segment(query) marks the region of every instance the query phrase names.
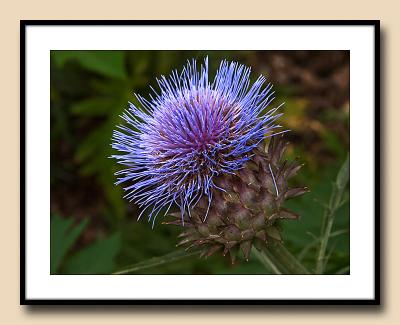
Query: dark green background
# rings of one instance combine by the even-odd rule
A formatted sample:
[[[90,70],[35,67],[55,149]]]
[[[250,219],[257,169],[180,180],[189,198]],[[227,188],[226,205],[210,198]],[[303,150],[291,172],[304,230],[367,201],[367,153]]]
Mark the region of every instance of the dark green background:
[[[114,160],[108,158],[113,152],[110,145],[113,127],[121,122],[119,116],[127,106],[128,101],[136,102],[132,92],[148,95],[150,85],[156,88],[155,78],[163,74],[168,75],[172,69],[181,69],[187,59],[196,58],[201,62],[205,56],[209,57],[211,75],[215,71],[222,59],[234,60],[252,67],[253,79],[262,73],[274,84],[276,93],[275,105],[285,102],[279,123],[291,131],[285,136],[291,144],[287,152],[287,158],[299,157],[306,164],[294,181],[298,185],[305,185],[312,189],[310,193],[287,203],[289,207],[301,215],[300,221],[282,221],[284,244],[311,270],[315,267],[316,239],[319,235],[324,206],[327,202],[339,167],[345,159],[349,146],[349,53],[343,51],[119,51],[51,51],[51,273],[72,274],[105,274],[121,269],[128,265],[172,252],[176,249],[178,228],[161,224],[162,218],[158,219],[154,231],[146,220],[136,221],[139,211],[135,205],[123,200],[121,188],[114,185],[114,172],[119,169]],[[147,269],[141,273],[170,274],[261,274],[267,272],[253,256],[248,263],[240,260],[233,266],[228,259],[217,255],[206,260],[192,257],[163,266]],[[326,270],[328,274],[349,273],[349,199],[337,212],[334,227],[335,237],[331,238],[328,249],[330,256]]]

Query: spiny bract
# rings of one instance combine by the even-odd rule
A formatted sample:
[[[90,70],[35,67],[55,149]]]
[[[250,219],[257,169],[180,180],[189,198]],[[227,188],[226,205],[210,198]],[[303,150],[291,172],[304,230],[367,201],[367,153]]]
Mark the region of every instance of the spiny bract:
[[[276,241],[281,241],[280,229],[275,222],[280,219],[297,219],[298,215],[282,207],[285,200],[301,195],[308,191],[306,187],[289,188],[287,183],[288,179],[295,175],[301,166],[296,160],[290,163],[281,160],[286,145],[280,137],[272,137],[266,149],[262,144],[253,150],[252,158],[239,170],[233,175],[227,174],[217,177],[214,182],[225,191],[213,190],[214,199],[210,207],[204,197],[200,200],[196,207],[192,209],[190,217],[186,215],[185,230],[181,233],[182,241],[177,245],[183,245],[189,248],[201,248],[201,256],[209,256],[221,249],[224,255],[229,254],[233,264],[240,248],[245,259],[249,258],[250,250],[253,245],[260,250],[264,249]],[[181,225],[180,214],[171,213],[176,219],[165,223]],[[203,220],[208,208],[207,220]]]
[[[112,147],[120,153],[111,156],[127,167],[117,173],[118,177],[117,184],[125,183],[126,198],[134,201],[143,209],[139,217],[147,210],[150,222],[162,209],[165,215],[173,204],[179,205],[182,223],[185,214],[189,215],[199,202],[206,202],[208,209],[213,201],[219,201],[225,190],[216,180],[222,175],[233,175],[242,169],[245,174],[244,164],[253,158],[253,151],[265,138],[273,135],[278,126],[273,123],[281,114],[275,114],[279,107],[269,110],[267,108],[273,99],[272,84],[265,84],[266,80],[262,75],[250,84],[250,68],[234,62],[222,61],[213,80],[209,82],[208,60],[198,68],[195,60],[188,62],[181,73],[173,71],[169,77],[162,77],[157,80],[160,90],[146,99],[136,94],[140,106],[135,106],[132,102],[122,117],[126,123],[113,132]],[[208,214],[206,208],[202,216],[205,220]]]

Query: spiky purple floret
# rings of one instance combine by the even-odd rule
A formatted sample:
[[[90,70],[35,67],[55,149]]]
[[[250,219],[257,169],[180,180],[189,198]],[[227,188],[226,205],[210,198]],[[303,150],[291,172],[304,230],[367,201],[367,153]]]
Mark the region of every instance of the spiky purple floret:
[[[198,70],[196,60],[189,61],[180,74],[175,69],[169,77],[163,76],[157,80],[160,90],[158,94],[155,90],[148,100],[139,95],[135,95],[141,105],[137,107],[132,103],[122,116],[126,123],[117,127],[113,134],[112,145],[120,154],[111,156],[127,167],[116,173],[118,180],[116,184],[127,183],[125,197],[136,202],[143,209],[140,217],[144,211],[149,210],[149,220],[153,219],[163,209],[167,212],[174,203],[181,208],[182,215],[194,207],[202,196],[206,195],[211,204],[213,189],[224,190],[217,187],[213,180],[221,173],[233,173],[243,167],[244,163],[249,160],[252,151],[264,138],[274,134],[274,129],[280,126],[273,123],[282,114],[274,114],[279,107],[264,112],[274,98],[271,83],[264,86],[266,79],[262,75],[250,86],[250,68],[235,62],[222,61],[213,81],[209,82],[208,61],[207,57]]]

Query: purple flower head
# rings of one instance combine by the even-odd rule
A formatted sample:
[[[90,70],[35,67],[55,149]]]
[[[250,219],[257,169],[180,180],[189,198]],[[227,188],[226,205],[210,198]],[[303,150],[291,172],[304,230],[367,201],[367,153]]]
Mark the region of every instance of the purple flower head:
[[[280,127],[273,122],[282,114],[275,114],[279,107],[265,111],[274,98],[271,84],[265,85],[266,79],[261,75],[252,85],[250,81],[250,68],[235,62],[222,61],[213,80],[209,81],[208,58],[198,69],[195,59],[186,65],[180,73],[174,70],[169,77],[162,76],[157,80],[160,90],[146,99],[136,94],[140,106],[136,106],[132,103],[122,116],[126,123],[117,127],[113,134],[112,147],[120,153],[112,156],[127,168],[116,173],[118,180],[116,184],[125,183],[126,198],[135,201],[142,209],[139,219],[146,209],[154,223],[155,217],[163,208],[165,215],[173,204],[179,205],[182,216],[191,210],[204,195],[211,204],[213,190],[225,190],[216,186],[214,180],[219,174],[232,173],[243,167],[244,163],[250,159],[252,150],[266,137],[272,136],[276,127]]]

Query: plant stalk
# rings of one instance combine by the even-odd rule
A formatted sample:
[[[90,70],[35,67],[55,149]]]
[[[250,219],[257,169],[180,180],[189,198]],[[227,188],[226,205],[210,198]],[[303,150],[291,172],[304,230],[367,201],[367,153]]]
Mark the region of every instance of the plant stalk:
[[[329,239],[331,237],[331,233],[333,226],[336,210],[341,206],[343,198],[344,191],[349,180],[349,171],[350,167],[349,162],[349,155],[348,155],[337,176],[336,182],[334,183],[333,188],[328,207],[325,211],[323,220],[323,224],[321,230],[321,237],[320,246],[318,252],[315,271],[316,274],[323,274],[327,260],[326,253],[327,248]]]
[[[200,254],[200,250],[192,250],[189,252],[185,250],[178,250],[169,254],[159,257],[155,257],[145,261],[134,264],[111,274],[116,275],[120,275],[136,273],[146,269],[167,264],[193,256]]]
[[[310,274],[310,272],[288,251],[285,246],[278,242],[269,245],[261,251],[253,248],[253,252],[255,256],[259,259],[261,263],[269,269],[275,274],[299,274],[297,275],[306,274]]]

